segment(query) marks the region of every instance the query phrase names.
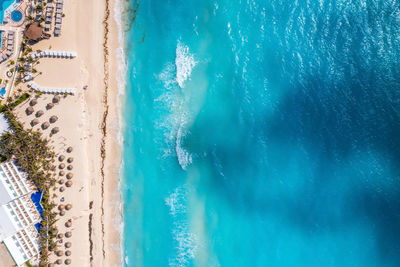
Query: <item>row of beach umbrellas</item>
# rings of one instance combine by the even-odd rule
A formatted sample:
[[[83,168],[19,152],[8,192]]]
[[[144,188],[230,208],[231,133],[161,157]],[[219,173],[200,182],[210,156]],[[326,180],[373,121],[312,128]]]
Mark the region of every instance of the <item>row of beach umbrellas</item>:
[[[31,88],[36,91],[38,91],[46,93],[59,93],[64,94],[66,93],[71,94],[75,94],[75,88],[60,88],[42,87],[38,86],[37,84],[33,82],[29,82],[28,85]]]
[[[39,52],[30,54],[31,59],[48,57],[51,58],[71,58],[71,59],[76,57],[77,55],[77,53],[73,51],[61,51],[50,50],[46,50]]]

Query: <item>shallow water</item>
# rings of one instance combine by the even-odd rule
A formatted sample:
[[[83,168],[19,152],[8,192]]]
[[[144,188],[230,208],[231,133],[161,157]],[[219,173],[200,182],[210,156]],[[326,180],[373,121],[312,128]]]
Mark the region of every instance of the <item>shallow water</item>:
[[[122,186],[124,205],[124,252],[126,266],[400,266],[400,183],[399,178],[400,104],[400,14],[398,1],[357,0],[337,1],[222,1],[169,1],[149,0],[140,2],[136,20],[126,34],[126,47],[128,62],[126,100],[124,114],[124,180]],[[126,12],[125,19],[131,18],[132,13]]]

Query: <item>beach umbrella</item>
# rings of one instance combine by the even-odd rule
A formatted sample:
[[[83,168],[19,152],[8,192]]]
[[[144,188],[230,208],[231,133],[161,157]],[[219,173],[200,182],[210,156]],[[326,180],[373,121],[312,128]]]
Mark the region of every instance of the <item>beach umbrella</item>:
[[[64,183],[64,179],[60,179],[58,183],[60,184],[60,185]]]
[[[36,99],[32,99],[29,104],[31,105],[29,106],[33,106],[37,104],[37,100]]]
[[[60,192],[64,192],[65,190],[65,188],[61,186],[59,189]]]
[[[59,165],[59,169],[64,169],[65,168],[65,164],[64,163],[60,163]]]
[[[65,211],[63,210],[61,211],[60,211],[59,215],[62,216],[66,215],[65,214]]]
[[[59,159],[60,163],[61,162],[65,159],[65,156],[64,155],[60,155],[58,159]]]
[[[65,255],[69,257],[70,255],[71,257],[71,253],[72,254],[70,250],[67,250],[65,253]]]
[[[67,221],[65,224],[66,227],[68,228],[72,226],[72,222],[71,221]]]
[[[73,147],[69,146],[71,147],[68,147],[66,151],[69,153],[71,153],[73,151]]]
[[[51,123],[55,123],[58,119],[58,117],[54,115],[50,117],[49,122]]]
[[[59,210],[63,210],[65,208],[63,204],[60,204],[58,207]]]
[[[59,176],[64,176],[65,174],[65,172],[63,170],[59,172]]]
[[[54,267],[55,266],[54,263],[50,263],[49,262],[48,267]]]
[[[70,265],[71,263],[71,259],[67,259],[63,262],[67,265]]]
[[[55,134],[59,132],[59,127],[55,127],[50,131],[54,134]]]
[[[48,110],[54,107],[54,104],[52,103],[48,103],[46,106],[47,111]]]
[[[60,250],[56,252],[56,254],[59,258],[60,257],[64,255],[63,251]]]
[[[72,244],[71,242],[66,242],[65,245],[66,248],[70,248]]]
[[[67,204],[65,207],[66,210],[70,210],[72,207],[72,205],[71,204]]]
[[[69,157],[67,160],[68,163],[72,163],[74,159],[73,157]]]
[[[71,182],[73,181],[67,181],[65,185],[68,187],[71,187],[73,183]]]
[[[73,168],[73,166],[72,165],[68,165],[67,168],[68,170],[72,170]]]
[[[68,173],[66,176],[67,179],[72,179],[73,175],[72,173]]]
[[[35,118],[35,119],[32,120],[30,124],[31,124],[32,127],[38,124],[39,122],[39,120]]]
[[[25,112],[27,115],[31,115],[34,111],[33,107],[31,106],[30,106],[26,108]]]
[[[55,95],[52,100],[53,103],[59,103],[60,99],[60,96],[59,95]]]
[[[69,231],[65,233],[65,237],[70,238],[72,235],[73,234]]]
[[[62,264],[62,260],[60,259],[59,258],[56,262],[57,265],[61,265]]]
[[[48,122],[44,122],[41,126],[43,130],[47,129],[50,125]]]
[[[65,236],[61,233],[59,233],[57,236],[58,239],[61,239]]]
[[[38,117],[42,116],[44,113],[44,111],[42,110],[40,110],[36,112],[35,116]]]

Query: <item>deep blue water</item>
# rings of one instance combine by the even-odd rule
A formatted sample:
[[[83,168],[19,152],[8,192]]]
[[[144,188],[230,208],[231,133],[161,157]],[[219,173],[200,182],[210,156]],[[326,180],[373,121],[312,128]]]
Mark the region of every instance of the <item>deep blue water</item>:
[[[299,1],[266,0],[262,1],[229,1],[140,0],[135,22],[132,10],[126,12],[126,48],[128,63],[126,97],[124,112],[124,176],[122,186],[124,205],[124,251],[126,266],[400,266],[400,90],[400,2],[387,0]],[[126,7],[138,7],[132,1]]]

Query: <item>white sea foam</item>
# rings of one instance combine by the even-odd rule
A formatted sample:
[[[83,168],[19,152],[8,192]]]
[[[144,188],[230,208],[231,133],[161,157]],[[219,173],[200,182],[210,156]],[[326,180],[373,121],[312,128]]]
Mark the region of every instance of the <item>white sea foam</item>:
[[[188,194],[187,188],[183,187],[177,187],[174,192],[169,195],[165,200],[165,204],[169,207],[170,211],[170,214],[173,216],[186,213],[186,206],[185,204],[187,200],[187,192]]]
[[[124,123],[122,113],[122,98],[125,93],[126,85],[126,68],[127,70],[126,55],[124,49],[124,35],[122,25],[122,19],[123,5],[122,0],[116,0],[114,8],[114,18],[117,24],[118,32],[118,40],[120,45],[116,51],[118,64],[117,76],[118,84],[117,108],[118,112],[117,138],[119,147],[123,150],[123,139],[122,130],[124,127]],[[120,201],[118,209],[120,213],[114,219],[114,224],[116,224],[119,232],[120,238],[119,251],[121,254],[120,263],[122,267],[124,259],[126,264],[128,264],[128,256],[123,255],[125,251],[123,246],[124,238],[123,207],[121,190],[124,166],[124,162],[122,160],[119,170],[119,180],[118,185]]]
[[[182,144],[184,136],[182,133],[182,128],[179,128],[178,131],[176,139],[176,145],[175,149],[178,159],[178,161],[182,169],[186,170],[186,167],[192,163],[192,155],[186,150],[182,147]]]
[[[177,242],[176,250],[176,256],[169,260],[169,266],[180,267],[187,266],[191,259],[194,259],[197,249],[196,240],[196,236],[188,230],[187,224],[177,223],[172,233],[175,241]]]
[[[182,88],[184,87],[184,82],[188,79],[189,79],[193,69],[196,65],[197,63],[194,58],[193,53],[192,55],[189,51],[189,47],[178,41],[178,43],[176,49],[176,56],[175,60],[176,72],[176,80],[179,86]]]
[[[187,197],[191,189],[187,186],[180,186],[175,189],[165,200],[166,205],[169,207],[173,222],[174,227],[172,231],[173,238],[176,243],[175,252],[175,256],[169,259],[169,266],[178,267],[188,266],[189,261],[195,258],[196,252],[198,248],[196,235],[190,231],[187,221]]]

